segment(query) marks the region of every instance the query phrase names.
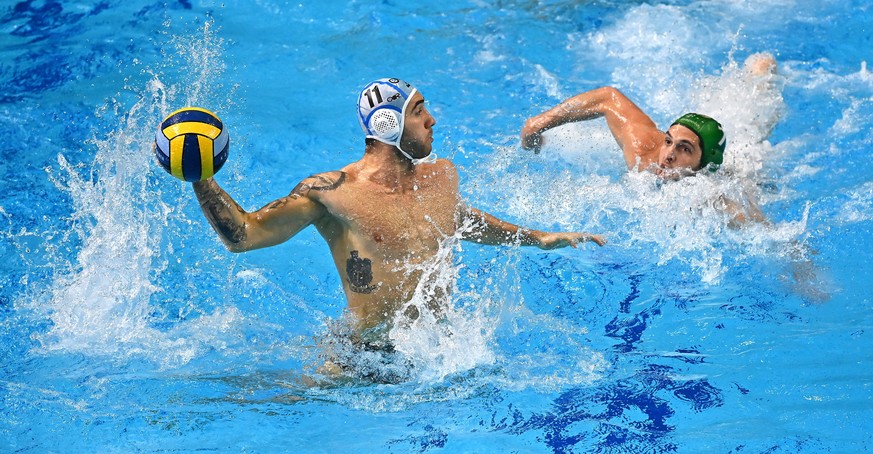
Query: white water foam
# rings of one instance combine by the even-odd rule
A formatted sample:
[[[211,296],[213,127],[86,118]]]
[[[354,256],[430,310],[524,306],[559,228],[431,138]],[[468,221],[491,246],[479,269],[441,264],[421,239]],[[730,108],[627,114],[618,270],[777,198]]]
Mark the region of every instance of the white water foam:
[[[785,79],[777,72],[748,70],[766,54],[750,54],[747,64],[737,64],[733,59],[741,23],[731,30],[731,21],[722,21],[716,29],[697,8],[666,5],[642,5],[631,8],[618,21],[584,37],[570,37],[570,42],[588,42],[580,49],[585,58],[615,69],[611,79],[600,85],[615,85],[642,96],[634,101],[664,129],[675,117],[690,111],[711,115],[722,123],[729,141],[722,172],[664,184],[648,173],[626,173],[620,150],[602,119],[569,124],[546,132],[543,153],[530,164],[512,148],[500,148],[488,166],[505,190],[499,197],[508,201],[510,214],[531,224],[548,218],[562,228],[605,233],[613,242],[611,246],[654,250],[660,266],[676,259],[692,267],[705,283],[718,284],[726,271],[725,253],[745,255],[771,254],[797,240],[805,228],[806,216],[796,221],[747,227],[741,231],[729,228],[731,219],[721,207],[723,197],[747,207],[767,203],[779,195],[761,193],[763,169],[783,152],[769,144],[768,137],[787,109],[781,95]],[[724,5],[724,14],[736,14],[737,21],[756,20],[759,14],[781,7],[779,1],[749,8]],[[531,167],[556,156],[570,164],[572,170],[535,177]],[[705,75],[700,69],[722,49],[731,50],[727,61],[717,74]],[[549,73],[549,68],[538,68],[532,79]],[[652,24],[671,24],[669,34]],[[576,95],[559,87],[550,91]]]
[[[165,330],[156,328],[150,299],[164,290],[154,285],[154,279],[168,268],[167,254],[173,255],[172,246],[164,243],[164,238],[174,234],[166,229],[187,222],[180,211],[162,202],[160,189],[149,182],[151,172],[162,173],[154,163],[152,148],[155,124],[178,105],[178,98],[184,95],[186,105],[197,105],[215,97],[213,82],[224,68],[220,60],[221,41],[207,22],[200,36],[173,37],[174,50],[166,53],[185,60],[184,66],[191,82],[166,86],[157,75],[152,75],[142,90],[129,88],[101,110],[100,118],[120,120],[118,126],[103,139],[95,139],[88,143],[96,149],[93,161],[85,170],[72,166],[63,155],[58,155],[58,169],[49,169],[49,176],[58,188],[69,195],[74,205],[69,228],[80,237],[81,246],[71,266],[58,268],[49,289],[50,298],[41,309],[51,322],[50,329],[37,336],[46,351],[76,352],[97,357],[107,357],[122,361],[135,358],[146,359],[161,368],[179,367],[211,351],[226,351],[241,338],[242,327],[248,322],[240,310],[232,306],[219,307],[212,312],[177,323]],[[128,109],[122,99],[132,94],[137,98]],[[168,175],[160,174],[166,184],[179,184]]]
[[[491,306],[487,300],[479,300],[475,310],[470,312],[455,306],[453,294],[461,265],[454,262],[455,253],[460,250],[459,233],[442,240],[436,256],[419,264],[409,264],[404,267],[407,274],[421,276],[412,298],[398,312],[393,322],[390,338],[397,351],[401,352],[415,364],[417,377],[423,382],[437,382],[449,375],[495,362],[491,344],[494,329],[486,311]],[[434,314],[434,304],[439,305],[439,314]],[[414,319],[404,315],[410,313],[418,314]]]
[[[592,382],[607,366],[602,356],[583,345],[587,329],[548,316],[534,314],[525,307],[520,291],[522,278],[517,271],[519,252],[517,248],[508,250],[500,264],[493,259],[486,276],[464,276],[468,291],[457,291],[457,281],[466,265],[454,256],[463,256],[462,233],[472,227],[466,224],[455,234],[446,238],[433,259],[419,265],[409,266],[408,271],[423,276],[413,297],[398,313],[390,337],[396,348],[415,363],[417,380],[423,383],[438,383],[451,376],[482,367],[498,367],[504,373],[488,376],[485,380],[516,389],[530,388],[554,390],[566,386]],[[534,333],[538,336],[551,336],[554,340],[542,351],[503,352],[497,346],[498,330],[514,338],[524,333]],[[440,295],[450,295],[442,304],[441,312],[437,317],[431,309],[434,299]],[[418,316],[412,320],[404,316],[411,306]],[[566,351],[571,351],[575,362],[566,362]]]
[[[873,220],[873,182],[867,182],[858,187],[853,189],[847,193],[849,200],[841,207],[837,217],[837,221],[845,224]]]

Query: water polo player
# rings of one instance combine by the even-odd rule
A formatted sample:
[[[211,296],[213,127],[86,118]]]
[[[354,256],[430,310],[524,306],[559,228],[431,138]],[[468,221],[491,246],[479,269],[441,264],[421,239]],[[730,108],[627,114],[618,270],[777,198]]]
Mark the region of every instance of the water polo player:
[[[394,317],[413,297],[426,270],[420,265],[432,263],[447,236],[484,244],[528,245],[550,250],[589,241],[602,245],[605,241],[597,235],[573,232],[550,233],[521,228],[466,205],[461,199],[458,188],[458,174],[454,165],[446,159],[436,159],[432,151],[434,118],[428,110],[423,95],[409,84],[397,79],[380,79],[367,85],[358,98],[357,114],[366,137],[363,157],[339,170],[305,177],[290,193],[251,213],[244,211],[212,178],[193,183],[194,190],[207,219],[230,251],[243,252],[280,244],[309,226],[314,226],[327,243],[344,289],[356,343],[369,351],[374,349],[391,350],[387,335]]]
[[[543,132],[564,124],[603,117],[616,141],[622,150],[628,169],[639,171],[650,171],[665,179],[672,180],[695,174],[702,170],[715,171],[722,164],[727,140],[721,125],[711,117],[695,113],[688,113],[676,119],[666,131],[660,130],[651,118],[615,87],[602,87],[570,97],[551,109],[528,119],[521,130],[521,143],[523,148],[538,152],[543,144]],[[739,225],[749,220],[764,221],[764,216],[755,204],[750,201],[741,203],[722,197],[721,202],[726,211],[730,213],[733,225]],[[754,54],[746,63],[746,69],[752,76],[776,72],[776,61],[768,54]]]
[[[715,170],[723,161],[726,139],[722,127],[716,120],[701,114],[689,113],[675,120],[666,132],[660,130],[650,117],[618,90],[612,87],[603,87],[569,98],[548,111],[527,120],[522,130],[522,144],[524,148],[538,150],[542,143],[542,132],[567,123],[604,117],[613,135],[623,151],[628,169],[649,170],[667,179],[676,179],[702,169]]]
[[[628,169],[642,171],[647,170],[652,171],[668,179],[676,179],[703,169],[716,170],[722,162],[727,140],[720,124],[708,116],[690,113],[682,116],[672,123],[667,131],[661,131],[650,117],[615,87],[602,87],[570,97],[551,109],[528,119],[521,130],[521,143],[523,148],[538,152],[543,143],[542,132],[568,123],[604,117],[611,132],[623,152]],[[771,55],[765,53],[752,55],[745,63],[746,73],[755,76],[776,73],[776,63]]]

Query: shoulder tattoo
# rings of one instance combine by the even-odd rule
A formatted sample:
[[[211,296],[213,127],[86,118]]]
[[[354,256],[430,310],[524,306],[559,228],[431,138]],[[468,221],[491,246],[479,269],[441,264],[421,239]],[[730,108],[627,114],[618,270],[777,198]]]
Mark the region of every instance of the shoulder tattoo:
[[[294,199],[308,195],[309,191],[331,191],[336,189],[345,182],[346,174],[341,171],[334,171],[313,175],[308,177],[299,183],[291,192],[289,196]]]

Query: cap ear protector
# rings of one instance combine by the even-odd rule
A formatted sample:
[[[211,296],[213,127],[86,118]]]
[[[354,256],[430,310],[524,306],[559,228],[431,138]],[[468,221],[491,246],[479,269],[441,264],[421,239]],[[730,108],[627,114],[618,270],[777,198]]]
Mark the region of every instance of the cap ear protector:
[[[400,136],[402,132],[401,126],[402,120],[396,111],[391,110],[387,107],[382,107],[374,111],[371,115],[367,124],[368,133],[378,140],[393,143],[399,142]]]
[[[358,115],[361,126],[367,138],[375,139],[387,144],[400,148],[400,141],[403,130],[405,110],[416,90],[411,84],[395,78],[384,78],[375,81],[366,86],[359,96],[358,107]]]
[[[698,137],[702,152],[700,166],[701,170],[709,166],[710,170],[715,170],[723,163],[723,156],[726,146],[726,138],[724,132],[720,123],[708,116],[695,113],[688,113],[675,120],[672,125],[681,125],[693,131]]]

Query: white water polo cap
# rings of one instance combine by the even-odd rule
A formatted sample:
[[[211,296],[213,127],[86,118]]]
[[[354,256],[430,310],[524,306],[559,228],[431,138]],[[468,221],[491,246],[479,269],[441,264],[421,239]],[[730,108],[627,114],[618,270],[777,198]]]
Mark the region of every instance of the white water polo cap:
[[[415,160],[400,147],[401,138],[404,127],[404,114],[411,99],[417,90],[410,83],[394,78],[383,78],[368,84],[361,92],[358,103],[358,118],[367,138],[371,138],[396,147],[409,159]]]

